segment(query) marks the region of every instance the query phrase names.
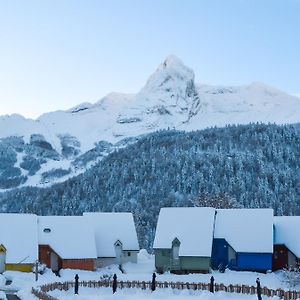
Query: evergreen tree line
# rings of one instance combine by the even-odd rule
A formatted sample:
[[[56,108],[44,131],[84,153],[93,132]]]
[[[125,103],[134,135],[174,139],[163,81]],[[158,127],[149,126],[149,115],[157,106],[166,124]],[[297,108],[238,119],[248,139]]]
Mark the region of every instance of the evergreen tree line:
[[[85,211],[130,211],[134,213],[140,246],[150,249],[153,241],[159,208],[169,206],[195,206],[195,198],[198,205],[209,203],[208,199],[227,198],[226,203],[235,203],[234,207],[246,207],[257,208],[272,207],[277,215],[300,215],[300,135],[294,126],[285,126],[258,124],[230,126],[222,128],[213,128],[192,132],[183,132],[170,130],[157,132],[146,136],[135,143],[113,152],[85,173],[64,182],[45,189],[28,187],[4,193],[0,197],[2,211],[36,213],[42,215],[78,215]]]

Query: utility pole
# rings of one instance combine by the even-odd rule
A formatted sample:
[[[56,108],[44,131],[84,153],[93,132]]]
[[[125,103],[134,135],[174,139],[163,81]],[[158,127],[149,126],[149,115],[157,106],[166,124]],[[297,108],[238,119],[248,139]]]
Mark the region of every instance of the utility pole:
[[[35,265],[35,281],[38,281],[38,268],[39,264],[38,260],[36,260]]]

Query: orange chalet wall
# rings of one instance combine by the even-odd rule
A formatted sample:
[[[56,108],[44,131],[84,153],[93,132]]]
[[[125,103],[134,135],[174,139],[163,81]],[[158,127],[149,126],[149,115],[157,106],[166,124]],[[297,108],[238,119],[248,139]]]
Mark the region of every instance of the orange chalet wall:
[[[44,264],[49,268],[51,268],[51,265],[50,256],[52,252],[57,253],[48,245],[39,245],[39,261]],[[61,269],[62,265],[62,261],[59,257],[58,264],[59,269]],[[58,257],[60,256],[58,255],[57,255]]]
[[[95,259],[61,259],[58,254],[59,259],[58,262],[59,269],[63,268],[64,269],[78,269],[83,270],[94,271],[95,269]],[[51,268],[51,265],[50,256],[53,251],[56,255],[57,253],[48,245],[39,245],[39,261],[44,264],[49,268]]]
[[[66,260],[62,260],[62,268],[65,269],[78,269],[83,270],[94,271],[95,269],[95,259],[64,259]]]

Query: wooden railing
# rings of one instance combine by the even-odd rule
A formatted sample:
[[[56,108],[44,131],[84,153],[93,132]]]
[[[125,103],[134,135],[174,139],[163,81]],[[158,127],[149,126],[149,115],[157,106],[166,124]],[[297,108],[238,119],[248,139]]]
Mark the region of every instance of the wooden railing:
[[[61,283],[57,282],[49,284],[43,285],[37,288],[32,288],[32,294],[36,296],[38,299],[45,300],[58,300],[58,299],[47,294],[48,292],[56,290],[66,291],[70,289],[74,289],[75,283],[70,281]],[[173,282],[156,282],[156,287],[160,289],[167,288],[177,289],[182,290],[188,289],[189,290],[210,290],[210,284],[204,283]],[[230,285],[226,286],[223,284],[214,284],[214,291],[222,291],[231,293],[252,294],[250,295],[256,294],[256,287],[252,286],[242,285]],[[281,289],[273,290],[266,287],[261,287],[261,294],[270,297],[277,296],[281,299],[286,300],[294,300],[300,298],[300,291],[285,291]],[[151,281],[118,281],[118,289],[128,288],[132,288],[151,289]],[[105,280],[103,281],[79,281],[79,287],[99,288],[104,287],[112,287],[112,281]]]

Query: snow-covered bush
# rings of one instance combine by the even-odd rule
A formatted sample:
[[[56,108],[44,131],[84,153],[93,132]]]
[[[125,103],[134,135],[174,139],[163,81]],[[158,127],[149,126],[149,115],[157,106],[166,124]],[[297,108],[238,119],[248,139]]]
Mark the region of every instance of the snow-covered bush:
[[[6,300],[7,299],[6,294],[2,291],[0,291],[0,300]]]
[[[300,285],[300,265],[296,265],[298,266],[289,266],[283,269],[283,277],[285,282],[289,287],[290,289],[294,288],[299,285]]]
[[[6,282],[6,278],[1,274],[0,275],[0,289],[4,288],[2,287],[5,286]]]
[[[48,267],[44,264],[39,262],[38,265],[38,273],[42,275],[43,274],[44,274],[47,268]],[[32,269],[32,272],[35,273],[36,271],[36,266],[34,265]]]

